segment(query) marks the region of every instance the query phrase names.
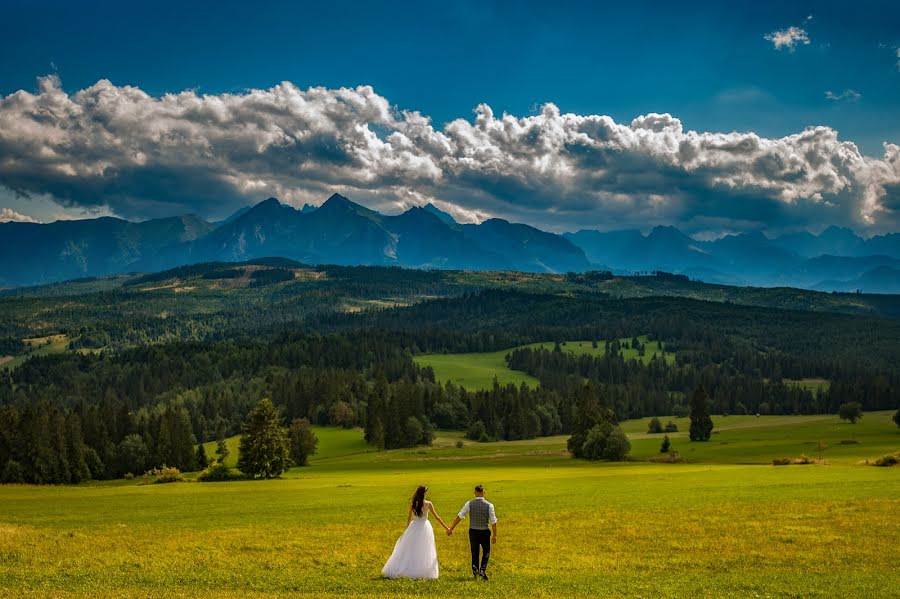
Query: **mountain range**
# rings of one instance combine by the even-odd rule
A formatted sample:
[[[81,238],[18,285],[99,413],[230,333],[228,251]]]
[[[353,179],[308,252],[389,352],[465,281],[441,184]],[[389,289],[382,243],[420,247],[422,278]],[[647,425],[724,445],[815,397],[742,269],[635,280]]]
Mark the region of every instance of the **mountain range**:
[[[109,217],[44,224],[0,222],[0,286],[21,286],[139,271],[155,271],[199,262],[248,260],[276,255],[309,264],[392,265],[414,268],[554,272],[609,270],[620,274],[659,270],[683,274],[695,279],[731,285],[788,286],[825,290],[900,293],[900,233],[864,239],[848,229],[832,227],[819,234],[794,233],[770,239],[761,233],[730,235],[711,241],[697,241],[674,227],[656,227],[646,235],[636,230],[609,231],[584,230],[561,235],[495,218],[476,224],[462,224],[434,206],[414,207],[398,215],[383,215],[335,194],[320,206],[295,209],[272,198],[240,210],[223,221],[211,224],[194,215],[135,222]]]

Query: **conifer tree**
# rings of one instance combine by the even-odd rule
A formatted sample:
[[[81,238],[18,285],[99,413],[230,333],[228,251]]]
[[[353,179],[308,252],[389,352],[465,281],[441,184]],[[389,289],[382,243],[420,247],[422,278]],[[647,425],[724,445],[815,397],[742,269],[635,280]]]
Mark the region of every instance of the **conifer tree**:
[[[711,436],[713,428],[713,423],[708,411],[708,400],[704,387],[701,385],[696,388],[690,400],[690,421],[689,436],[691,441],[708,441]]]
[[[242,434],[239,445],[238,468],[247,476],[253,478],[274,478],[279,476],[290,466],[290,444],[287,432],[282,426],[281,418],[271,400],[263,398],[248,415],[242,427]]]
[[[197,449],[196,453],[196,457],[197,467],[200,469],[205,469],[209,464],[208,456],[207,456],[204,445],[203,443],[199,443]]]

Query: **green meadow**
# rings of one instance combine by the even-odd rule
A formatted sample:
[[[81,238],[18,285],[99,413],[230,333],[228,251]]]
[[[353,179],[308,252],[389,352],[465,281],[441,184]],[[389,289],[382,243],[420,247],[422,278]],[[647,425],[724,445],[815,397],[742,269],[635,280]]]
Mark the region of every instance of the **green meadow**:
[[[33,356],[40,356],[61,353],[67,351],[70,341],[67,335],[61,334],[42,337],[28,338],[22,340],[28,348],[28,353],[17,356],[0,356],[0,369],[5,369],[13,370],[23,363],[29,358]]]
[[[470,391],[491,388],[495,377],[500,385],[512,384],[519,385],[524,383],[535,387],[538,383],[537,379],[525,373],[509,369],[505,359],[506,355],[515,349],[524,348],[554,350],[555,342],[539,342],[494,352],[450,354],[425,354],[413,357],[418,365],[431,367],[438,381],[451,382]],[[640,355],[639,350],[630,347],[632,339],[624,338],[618,340],[624,347],[620,350],[625,360],[639,359],[646,364],[655,356],[672,364],[675,358],[674,354],[661,349],[658,341],[651,341],[645,336],[639,336],[639,340],[644,346],[644,356]],[[600,357],[605,354],[605,342],[601,340],[597,342],[598,347],[594,348],[591,340],[585,341],[569,341],[562,344],[559,349],[577,355],[587,354]]]
[[[461,432],[440,432],[433,446],[375,453],[364,444],[361,431],[318,427],[320,451],[309,467],[292,469],[281,480],[152,485],[138,479],[67,487],[2,486],[0,495],[0,597],[245,597],[249,596],[338,597],[890,597],[900,588],[900,468],[868,467],[864,461],[900,448],[900,433],[887,412],[867,413],[857,425],[842,423],[834,416],[715,417],[716,432],[709,443],[689,443],[685,419],[674,420],[680,431],[670,435],[674,449],[691,461],[682,464],[639,462],[657,454],[662,435],[647,435],[647,419],[622,423],[633,442],[633,463],[578,462],[565,455],[565,437],[482,444],[462,439]],[[448,520],[471,495],[471,486],[483,482],[499,514],[499,540],[493,551],[490,583],[473,582],[468,574],[468,544],[463,527],[452,537],[436,535],[442,577],[436,581],[382,580],[379,573],[405,523],[407,500],[417,484],[426,483],[438,512]],[[814,454],[817,441],[825,440],[827,465],[771,466],[772,458]]]

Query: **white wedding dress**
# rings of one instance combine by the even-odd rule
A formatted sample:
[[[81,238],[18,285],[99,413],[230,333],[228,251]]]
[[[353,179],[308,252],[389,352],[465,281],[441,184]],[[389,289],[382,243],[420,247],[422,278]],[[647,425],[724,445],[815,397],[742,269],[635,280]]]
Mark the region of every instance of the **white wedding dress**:
[[[396,542],[393,552],[382,570],[382,575],[387,578],[438,579],[439,571],[433,527],[428,519],[431,508],[431,503],[426,501],[423,507],[422,517],[417,517],[413,513],[413,518],[404,532]]]

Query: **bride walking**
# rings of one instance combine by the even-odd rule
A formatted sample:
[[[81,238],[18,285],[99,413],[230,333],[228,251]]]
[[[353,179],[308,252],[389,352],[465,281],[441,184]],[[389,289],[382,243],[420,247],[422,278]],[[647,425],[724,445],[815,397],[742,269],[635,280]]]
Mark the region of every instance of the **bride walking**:
[[[382,570],[383,576],[387,578],[438,579],[439,571],[433,528],[427,517],[430,512],[445,530],[450,530],[434,509],[433,504],[425,499],[428,490],[426,486],[419,486],[411,499],[407,520],[407,528],[396,542],[393,552]]]

